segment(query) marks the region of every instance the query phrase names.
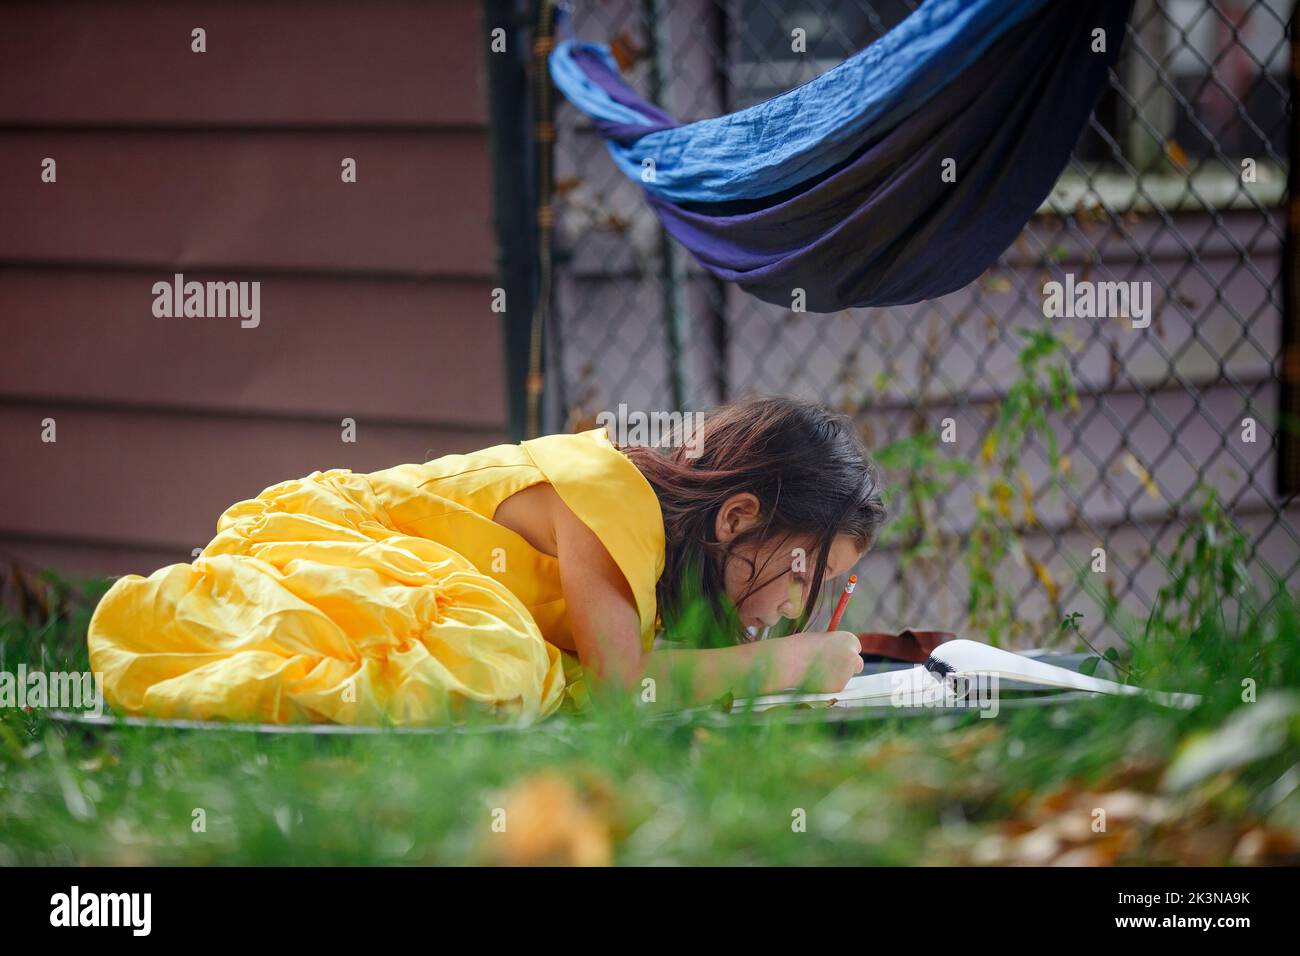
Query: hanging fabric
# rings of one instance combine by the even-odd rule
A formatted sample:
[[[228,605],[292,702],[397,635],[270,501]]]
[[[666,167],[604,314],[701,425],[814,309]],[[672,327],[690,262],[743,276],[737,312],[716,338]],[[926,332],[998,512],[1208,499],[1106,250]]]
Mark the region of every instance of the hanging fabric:
[[[949,294],[979,277],[1014,239],[1042,203],[1065,166],[1117,56],[1132,0],[929,0],[873,44],[811,82],[740,112],[684,125],[638,95],[623,79],[607,46],[569,41],[559,44],[550,57],[551,76],[566,98],[593,119],[619,169],[638,182],[669,233],[690,250],[705,269],[766,301],[789,306],[802,289],[808,311],[905,304]]]

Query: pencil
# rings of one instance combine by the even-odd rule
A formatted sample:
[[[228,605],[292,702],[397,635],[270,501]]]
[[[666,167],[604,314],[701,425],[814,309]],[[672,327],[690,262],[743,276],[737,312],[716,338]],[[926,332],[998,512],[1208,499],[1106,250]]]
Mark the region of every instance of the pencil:
[[[832,632],[837,630],[844,612],[857,583],[857,575],[853,574],[848,579],[842,594],[828,626],[828,631]]]

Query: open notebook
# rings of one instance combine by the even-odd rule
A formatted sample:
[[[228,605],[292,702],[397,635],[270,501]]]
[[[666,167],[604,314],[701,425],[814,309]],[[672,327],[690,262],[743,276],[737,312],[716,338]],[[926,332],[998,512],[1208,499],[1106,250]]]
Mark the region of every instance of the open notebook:
[[[1014,685],[1016,690],[1052,689],[1073,690],[1106,694],[1145,695],[1161,705],[1187,709],[1200,702],[1196,694],[1158,692],[1089,676],[970,640],[951,640],[937,647],[926,663],[911,668],[853,677],[841,692],[826,694],[778,694],[734,702],[733,711],[749,708],[758,711],[789,704],[822,702],[833,707],[922,707],[967,706],[998,693],[1003,682]]]

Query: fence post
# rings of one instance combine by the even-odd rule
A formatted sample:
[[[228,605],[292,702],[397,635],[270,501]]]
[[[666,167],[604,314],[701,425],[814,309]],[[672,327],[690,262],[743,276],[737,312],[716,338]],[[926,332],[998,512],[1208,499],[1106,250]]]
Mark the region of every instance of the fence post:
[[[1166,55],[1165,20],[1160,14],[1155,0],[1138,0],[1130,17],[1138,42],[1129,46],[1125,68],[1127,85],[1133,92],[1146,124],[1139,120],[1137,109],[1127,109],[1124,149],[1128,159],[1139,172],[1156,169],[1165,155],[1167,142],[1172,135],[1176,119],[1173,100],[1162,81],[1160,64]],[[1138,50],[1139,46],[1147,51],[1147,58]],[[1116,37],[1110,42],[1119,42],[1124,38]]]
[[[1300,39],[1296,32],[1296,16],[1294,10],[1290,27],[1290,66],[1288,85],[1291,107],[1288,123],[1288,184],[1285,205],[1286,225],[1281,269],[1283,294],[1282,305],[1282,340],[1280,361],[1279,438],[1277,465],[1277,488],[1279,496],[1293,495],[1300,491],[1300,395],[1300,123],[1295,108],[1300,87]]]
[[[505,290],[506,310],[501,316],[504,351],[503,357],[509,432],[514,443],[524,439],[526,429],[530,334],[536,295],[537,251],[532,142],[527,129],[529,94],[527,67],[529,51],[525,17],[518,14],[516,0],[484,0],[482,17],[488,86],[489,129],[498,287]],[[492,53],[492,30],[505,29],[507,47],[504,53]]]
[[[687,374],[683,352],[689,320],[685,291],[686,273],[683,251],[669,236],[661,223],[658,227],[661,266],[660,278],[665,290],[665,321],[670,393],[674,410],[684,410]],[[644,0],[644,15],[646,19],[650,58],[649,92],[651,100],[668,112],[673,113],[667,82],[669,68],[665,58],[667,43],[667,13],[661,0]]]

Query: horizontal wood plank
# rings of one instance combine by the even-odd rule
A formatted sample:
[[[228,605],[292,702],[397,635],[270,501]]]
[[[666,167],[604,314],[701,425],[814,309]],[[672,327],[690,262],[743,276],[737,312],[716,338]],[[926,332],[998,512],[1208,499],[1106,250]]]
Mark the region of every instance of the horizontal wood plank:
[[[5,228],[0,231],[0,259],[10,264],[117,265],[140,268],[296,270],[317,273],[336,271],[402,276],[490,277],[493,273],[488,148],[486,133],[74,132],[11,132],[0,139],[0,208],[5,209]],[[343,183],[340,164],[345,157],[357,160],[357,183]],[[41,182],[42,160],[56,159],[57,182]]]
[[[343,442],[340,424],[115,412],[52,406],[42,409],[0,405],[0,442],[20,465],[0,470],[0,536],[45,536],[160,549],[173,546],[181,556],[206,543],[214,533],[217,518],[231,503],[252,497],[273,484],[335,467],[364,472],[490,446],[506,440],[503,429],[452,431],[426,427],[373,424],[358,416],[355,443]],[[57,442],[42,443],[42,419],[55,420]]]
[[[191,410],[197,413],[230,412],[339,420],[344,415],[371,417],[385,421],[501,428],[506,418],[502,369],[501,316],[490,309],[492,289],[487,282],[424,281],[413,282],[222,275],[220,280],[260,282],[260,322],[246,329],[238,317],[154,317],[152,283],[172,280],[171,274],[16,269],[0,271],[0,315],[11,316],[0,358],[0,400],[84,402]],[[186,281],[207,282],[211,274],[188,271]]]
[[[5,3],[0,41],[0,124],[191,125],[254,124],[368,125],[373,124],[482,125],[486,116],[485,47],[478,4],[465,0],[367,0],[363,2],[229,2],[210,0],[157,3],[33,1]],[[192,52],[191,31],[199,26],[206,31],[206,53]]]
[[[131,573],[147,575],[158,568],[189,559],[173,547],[125,546],[115,542],[97,542],[78,539],[55,539],[47,537],[10,536],[0,532],[0,562],[15,562],[28,575],[39,569],[56,569],[60,575],[76,580],[115,576]],[[15,605],[15,596],[6,590],[3,600]]]

